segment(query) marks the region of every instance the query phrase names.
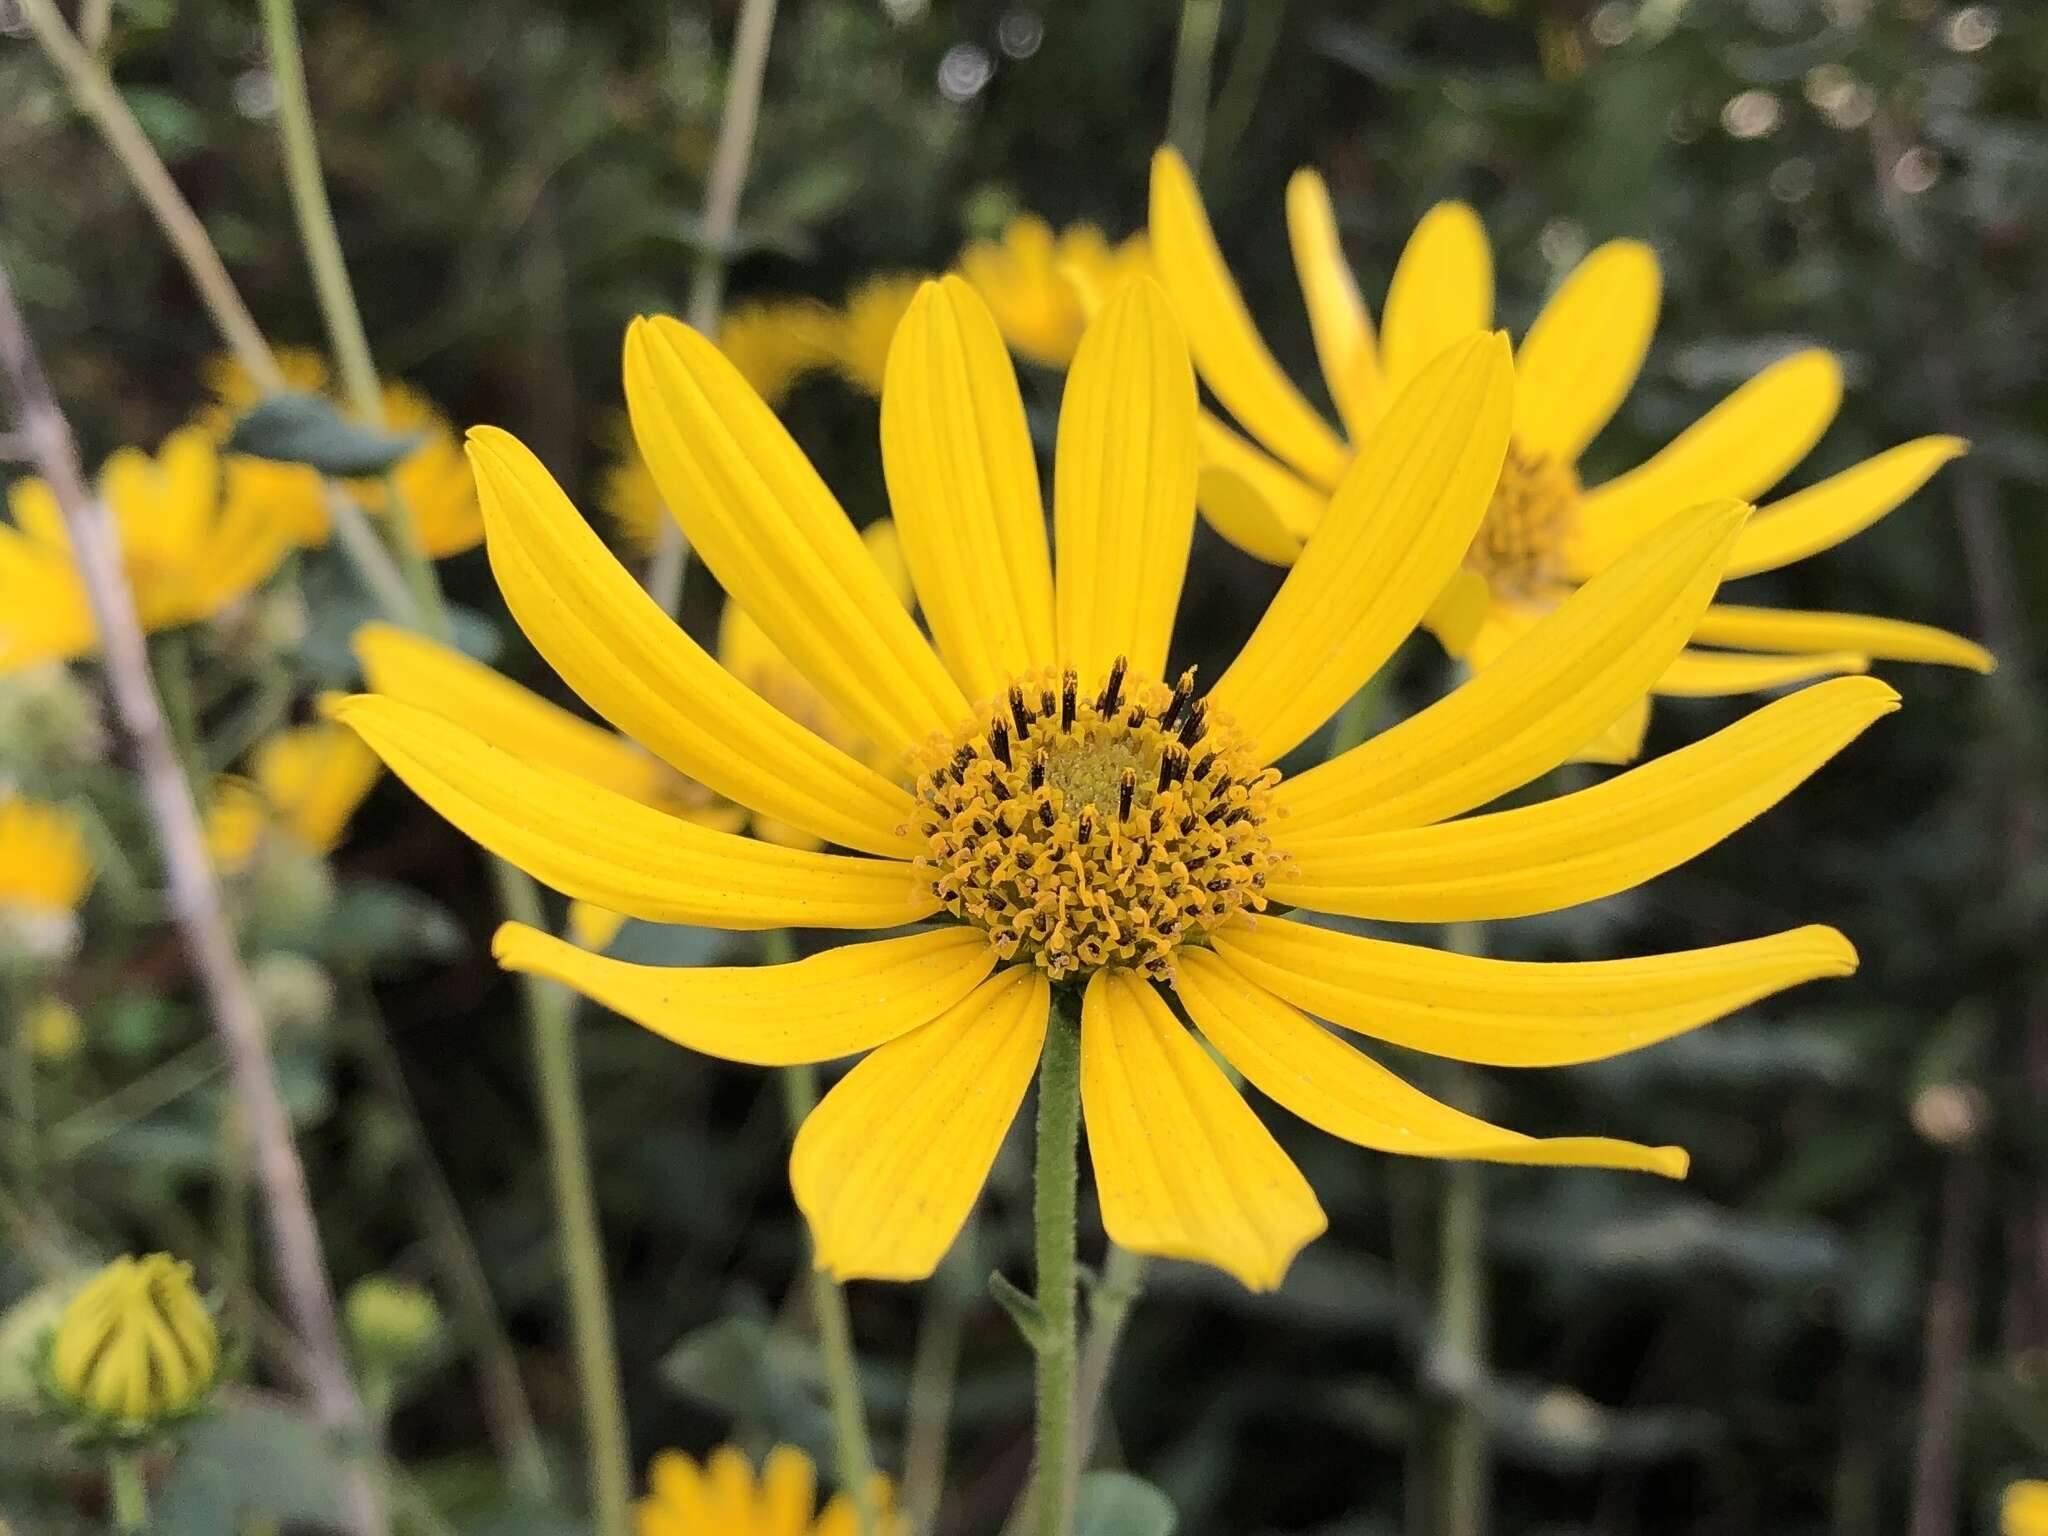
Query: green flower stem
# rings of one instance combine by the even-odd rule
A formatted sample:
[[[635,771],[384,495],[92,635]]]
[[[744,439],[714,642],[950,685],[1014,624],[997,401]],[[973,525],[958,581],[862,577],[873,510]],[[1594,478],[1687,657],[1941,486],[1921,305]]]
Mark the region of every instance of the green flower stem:
[[[11,1048],[5,1067],[10,1125],[9,1150],[13,1185],[24,1199],[34,1199],[40,1187],[40,1139],[38,1130],[36,1081],[40,1066],[28,1023],[29,996],[26,987],[13,985],[10,978],[0,974],[0,1011],[8,1020]]]
[[[573,995],[556,983],[534,976],[522,980],[531,1038],[553,1195],[558,1242],[569,1300],[572,1346],[582,1401],[591,1505],[597,1536],[627,1536],[630,1518],[631,1462],[603,1256],[603,1238],[598,1216],[578,1081]],[[526,876],[502,861],[492,861],[502,909],[510,919],[545,930],[547,926],[536,885]]]
[[[913,1356],[905,1424],[901,1508],[911,1536],[922,1536],[935,1524],[944,1489],[950,1422],[961,1347],[968,1311],[966,1299],[974,1292],[980,1256],[975,1219],[971,1216],[928,1288]]]
[[[1080,1352],[1078,1370],[1077,1444],[1084,1459],[1092,1452],[1101,1409],[1116,1351],[1130,1312],[1142,1292],[1146,1265],[1145,1257],[1111,1243],[1099,1280],[1091,1289],[1088,1309],[1089,1327]]]
[[[133,1448],[123,1448],[110,1452],[107,1463],[110,1507],[114,1530],[121,1532],[145,1532],[150,1520],[146,1486],[139,1455]]]
[[[1186,161],[1191,176],[1199,179],[1207,126],[1211,76],[1222,11],[1222,0],[1183,0],[1174,58],[1169,105],[1167,139]]]
[[[1077,997],[1069,991],[1056,991],[1039,1073],[1035,1163],[1036,1299],[1043,1327],[1038,1345],[1032,1529],[1040,1536],[1070,1536],[1079,1453],[1076,1430],[1076,1205],[1080,1111],[1080,1036]]]
[[[1437,1301],[1437,1347],[1449,1365],[1451,1402],[1440,1440],[1441,1520],[1437,1527],[1445,1536],[1483,1536],[1490,1523],[1490,1444],[1483,1406],[1488,1370],[1487,1289],[1485,1259],[1485,1190],[1482,1166],[1471,1162],[1445,1163],[1439,1219],[1439,1267]],[[1483,955],[1487,948],[1485,929],[1476,923],[1457,923],[1445,932],[1445,947],[1461,954]],[[1452,1099],[1467,1097],[1453,1083]]]

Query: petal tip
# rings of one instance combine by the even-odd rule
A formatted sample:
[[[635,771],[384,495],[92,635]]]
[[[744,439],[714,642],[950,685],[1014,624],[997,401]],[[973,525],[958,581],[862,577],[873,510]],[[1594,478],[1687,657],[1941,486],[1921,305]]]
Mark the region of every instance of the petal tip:
[[[536,954],[550,936],[522,923],[508,921],[500,923],[491,938],[491,955],[503,969],[517,972],[529,969]]]
[[[1689,1174],[1691,1158],[1687,1149],[1673,1145],[1653,1148],[1649,1170],[1659,1176],[1676,1181],[1683,1181]]]

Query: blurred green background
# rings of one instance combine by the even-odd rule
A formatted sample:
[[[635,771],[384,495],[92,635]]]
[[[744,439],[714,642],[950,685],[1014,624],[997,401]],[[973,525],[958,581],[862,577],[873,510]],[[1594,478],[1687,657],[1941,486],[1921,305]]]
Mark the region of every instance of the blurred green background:
[[[1962,432],[1976,450],[1871,533],[1753,586],[1785,604],[1892,614],[1961,629],[2000,653],[1997,676],[1892,668],[1908,704],[1757,826],[1639,893],[1493,931],[1497,952],[1534,958],[1646,953],[1828,921],[1857,942],[1863,971],[1601,1067],[1486,1078],[1488,1112],[1527,1131],[1596,1130],[1693,1149],[1686,1185],[1585,1172],[1486,1169],[1491,1376],[1447,1376],[1431,1336],[1440,1169],[1388,1160],[1276,1122],[1332,1216],[1279,1295],[1253,1298],[1216,1273],[1156,1265],[1111,1393],[1115,1451],[1173,1495],[1188,1533],[1436,1531],[1430,1452],[1452,1394],[1475,1391],[1494,1436],[1497,1531],[1875,1536],[1993,1530],[1999,1489],[2048,1468],[2048,786],[2041,694],[2048,474],[2048,6],[1900,0],[1662,0],[1451,5],[1224,0],[1200,173],[1213,220],[1261,325],[1299,381],[1315,385],[1281,217],[1288,173],[1313,164],[1329,178],[1362,288],[1375,305],[1412,221],[1440,197],[1472,200],[1495,238],[1504,320],[1517,330],[1578,256],[1613,234],[1651,239],[1665,267],[1665,316],[1641,383],[1595,450],[1595,470],[1631,464],[1772,356],[1806,343],[1836,350],[1850,379],[1843,414],[1794,485],[1922,432]],[[307,6],[301,22],[330,185],[377,359],[467,421],[506,425],[586,494],[603,466],[625,321],[682,306],[733,15],[728,5],[392,4]],[[1167,128],[1178,6],[783,0],[732,294],[838,297],[869,271],[934,268],[1020,207],[1125,233],[1142,224],[1147,160]],[[279,1044],[336,1272],[431,1274],[417,1146],[384,1068],[400,1074],[486,1262],[549,1438],[573,1455],[576,1415],[530,1081],[513,994],[482,946],[494,919],[475,850],[393,783],[368,805],[338,867],[361,904],[335,1015]],[[687,1055],[592,1009],[581,1041],[636,1453],[715,1444],[735,1424],[818,1446],[824,1431],[801,1329],[775,1328],[803,1258],[773,1083]],[[0,0],[0,246],[90,458],[186,419],[215,336],[145,212]],[[117,79],[276,342],[320,340],[280,171],[254,8],[224,0],[116,0],[108,54]],[[981,1282],[990,1268],[1027,1273],[1028,1169],[1009,1148],[964,1254],[934,1284],[962,1318],[963,1370],[946,1532],[995,1531],[1028,1455],[1028,1357]],[[213,1114],[202,1094],[102,1135],[61,1169],[63,1211],[93,1243],[204,1245]],[[96,1072],[113,1084],[200,1033],[164,940],[104,964],[90,991]],[[454,1349],[400,1403],[395,1447],[471,1531],[490,1502],[472,1374]],[[857,519],[884,511],[874,402],[822,375],[798,388],[786,416]],[[1176,648],[1197,660],[1236,644],[1278,579],[1203,530]],[[925,1293],[863,1284],[852,1301],[887,1463]],[[554,686],[501,615],[480,552],[443,572],[457,598],[495,625],[502,667]],[[1389,713],[1442,688],[1441,655],[1417,641],[1388,680]],[[1732,700],[1661,708],[1651,750],[1690,740],[1740,711]],[[650,953],[703,959],[710,937],[649,933]],[[1027,375],[1035,425],[1049,436],[1058,379]],[[395,1062],[357,1049],[371,1007],[388,1021]],[[688,622],[708,635],[717,598],[693,571]],[[335,684],[348,681],[338,628],[323,653]],[[9,1440],[0,1486],[31,1459]]]

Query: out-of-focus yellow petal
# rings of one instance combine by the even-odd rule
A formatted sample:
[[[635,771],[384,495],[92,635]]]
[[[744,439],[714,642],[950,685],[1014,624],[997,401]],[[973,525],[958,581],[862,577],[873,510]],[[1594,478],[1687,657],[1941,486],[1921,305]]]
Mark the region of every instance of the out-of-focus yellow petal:
[[[1881,660],[1935,663],[1988,673],[1995,669],[1995,658],[1981,646],[1965,638],[1931,626],[1875,616],[1713,604],[1705,611],[1692,636],[1699,643],[1756,651],[1800,654],[1846,652]]]
[[[1511,408],[1512,370],[1505,336],[1475,335],[1449,350],[1404,391],[1336,491],[1328,511],[1244,648],[1211,692],[1211,702],[1237,722],[1263,764],[1285,753],[1330,717],[1411,633],[1456,571],[1483,517],[1505,454]]]
[[[354,732],[334,723],[318,723],[277,733],[261,744],[252,759],[251,776],[280,824],[297,843],[314,853],[327,854],[337,845],[350,817],[375,785],[380,771],[379,760]]]
[[[1538,315],[1518,351],[1514,438],[1523,451],[1573,463],[1612,417],[1637,378],[1655,329],[1661,294],[1661,278],[1657,258],[1647,243],[1616,239],[1600,246],[1575,268]]]
[[[1645,695],[1633,704],[1609,726],[1573,754],[1571,761],[1608,765],[1623,765],[1634,762],[1641,754],[1647,732],[1651,705],[1649,696]]]
[[[1053,662],[1053,585],[1036,464],[1014,370],[989,310],[962,278],[950,277],[924,286],[896,332],[885,381],[881,413],[882,454],[895,523],[923,609],[941,653],[966,695],[975,699],[994,697],[1017,678]]]
[[[1454,692],[1350,751],[1283,783],[1278,793],[1290,839],[1421,825],[1479,806],[1564,762],[1649,689],[1683,645],[1716,588],[1720,567],[1748,509],[1737,502],[1696,508],[1674,520],[1535,624]]]
[[[1058,662],[1078,669],[1086,685],[1102,677],[1120,654],[1141,678],[1162,676],[1192,538],[1197,457],[1195,382],[1183,334],[1164,293],[1148,278],[1127,283],[1088,326],[1064,388],[1055,457],[1056,623]]]
[[[486,509],[491,565],[513,616],[549,663],[598,712],[681,773],[764,815],[800,826],[821,838],[870,852],[901,853],[908,846],[897,830],[909,820],[910,802],[900,789],[769,705],[713,660],[672,621],[617,562],[531,453],[501,430],[477,428],[470,444]],[[851,528],[846,534],[893,614],[908,624]]]
[[[733,598],[742,603],[805,676],[873,741],[905,755],[934,732],[952,732],[970,712],[967,701],[889,587],[838,503],[780,423],[711,342],[674,320],[659,317],[634,321],[626,343],[626,394],[636,436],[663,494],[703,561]]]
[[[1134,1252],[1192,1260],[1220,1267],[1255,1292],[1275,1289],[1298,1251],[1327,1227],[1326,1219],[1305,1179],[1214,1062],[1178,1021],[1151,984],[1124,970],[1103,970],[1091,977],[1083,1000],[1081,1084],[1084,1115],[1104,1225],[1111,1240]]]
[[[1204,515],[1225,539],[1260,560],[1283,566],[1291,565],[1328,506],[1328,495],[1304,481],[1203,409],[1197,417],[1197,438],[1202,466],[1197,487],[1198,504]]]
[[[1622,1054],[1690,1030],[1795,984],[1853,973],[1858,958],[1846,939],[1832,928],[1809,926],[1743,942],[1640,958],[1558,963],[1500,960],[1346,934],[1287,919],[1265,917],[1218,933],[1215,951],[1253,982],[1286,1001],[1335,1024],[1402,1047],[1489,1065],[1520,1067],[1568,1065]]]
[[[1191,176],[1176,151],[1165,147],[1155,154],[1151,179],[1150,232],[1154,262],[1160,278],[1185,326],[1188,342],[1205,382],[1236,420],[1272,452],[1310,480],[1330,488],[1341,478],[1352,456],[1348,447],[1301,395],[1265,347],[1222,258]]]
[[[1408,1155],[1519,1164],[1616,1168],[1683,1177],[1690,1162],[1684,1150],[1671,1146],[1652,1147],[1603,1137],[1580,1136],[1538,1139],[1485,1122],[1428,1096],[1319,1026],[1218,955],[1191,949],[1182,956],[1175,985],[1192,1019],[1218,1050],[1251,1084],[1291,1112],[1332,1135],[1375,1150]]]
[[[1716,697],[1736,695],[1794,686],[1821,678],[1865,673],[1872,659],[1866,653],[1845,651],[1816,652],[1791,655],[1760,655],[1689,649],[1680,652],[1657,679],[1652,692],[1666,697]]]
[[[1531,806],[1431,826],[1325,838],[1288,838],[1296,869],[1271,885],[1275,899],[1314,910],[1390,920],[1441,922],[1512,917],[1555,910],[1630,888],[1683,863],[1766,811],[1877,719],[1897,708],[1898,694],[1875,678],[1834,679],[1769,704],[1704,740],[1587,789]]]
[[[1361,439],[1375,421],[1381,389],[1377,337],[1343,250],[1329,193],[1320,175],[1307,168],[1296,171],[1288,184],[1286,208],[1290,245],[1323,375],[1353,442]]]
[[[1469,658],[1475,666],[1483,664],[1471,653],[1483,633],[1495,607],[1491,591],[1484,577],[1469,567],[1461,566],[1428,610],[1423,621],[1451,656]]]
[[[1565,557],[1572,576],[1581,579],[1600,569],[1680,508],[1723,497],[1753,501],[1778,481],[1812,449],[1835,416],[1841,397],[1841,370],[1834,357],[1817,349],[1787,357],[1756,375],[1641,466],[1586,491],[1573,521]]]
[[[91,885],[96,870],[84,826],[77,814],[60,805],[0,792],[0,907],[20,907],[36,913],[67,913],[77,909]]]
[[[896,329],[926,276],[919,273],[894,272],[877,274],[862,281],[848,295],[833,328],[833,360],[844,379],[874,397],[882,393],[887,356]]]
[[[995,956],[979,931],[962,926],[837,947],[788,964],[740,967],[638,965],[606,958],[532,928],[510,922],[499,927],[492,951],[504,969],[552,978],[681,1046],[724,1059],[769,1067],[823,1061],[863,1052],[932,1021],[973,992],[995,967]]]
[[[473,840],[566,895],[651,921],[747,929],[787,926],[879,928],[917,921],[937,909],[928,885],[904,862],[792,850],[700,828],[547,765],[524,762],[429,711],[373,695],[356,695],[328,705],[333,716],[357,731],[409,787]]]
[[[1901,445],[1763,508],[1745,530],[1728,565],[1729,579],[1779,568],[1836,545],[1876,522],[1918,490],[1940,467],[1968,450],[1966,441],[1957,437],[1935,436]]]
[[[828,1093],[799,1129],[791,1157],[791,1188],[813,1231],[816,1265],[839,1278],[922,1279],[930,1275],[957,1235],[987,1179],[988,1171],[1036,1070],[1047,1027],[1051,989],[1036,967],[1020,964],[991,977],[940,1018],[873,1051]]]
[[[1403,249],[1389,286],[1381,323],[1381,362],[1387,400],[1392,401],[1446,349],[1493,325],[1494,281],[1490,244],[1477,214],[1464,203],[1446,202],[1434,206],[1420,221]]]

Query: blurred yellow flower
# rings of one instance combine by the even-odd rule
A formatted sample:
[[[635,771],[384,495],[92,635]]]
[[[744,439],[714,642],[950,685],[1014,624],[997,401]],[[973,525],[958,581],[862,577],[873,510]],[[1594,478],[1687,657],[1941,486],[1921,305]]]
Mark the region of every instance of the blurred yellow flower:
[[[877,397],[882,393],[885,364],[897,328],[925,278],[917,273],[897,272],[873,275],[859,282],[848,294],[838,314],[833,341],[833,361],[843,376],[857,387]]]
[[[718,346],[769,405],[779,407],[798,380],[811,371],[829,365],[833,358],[838,322],[829,308],[809,298],[742,302],[726,312],[719,325]]]
[[[1707,603],[1750,508],[1713,502],[1673,518],[1447,699],[1345,754],[1289,779],[1275,765],[1328,721],[1421,622],[1478,531],[1507,448],[1514,399],[1507,338],[1475,333],[1404,389],[1239,656],[1205,692],[1166,668],[1196,518],[1197,394],[1186,345],[1166,296],[1147,278],[1125,285],[1091,322],[1064,388],[1052,493],[1056,568],[1016,371],[992,316],[962,278],[921,288],[891,347],[879,423],[893,519],[930,639],[788,432],[709,340],[667,318],[637,321],[625,340],[626,399],[640,447],[699,558],[794,670],[880,755],[862,758],[781,711],[698,646],[634,583],[530,451],[495,428],[470,433],[493,568],[510,611],[542,656],[593,709],[679,773],[845,854],[708,830],[603,782],[623,744],[608,745],[595,773],[571,770],[491,693],[450,684],[330,703],[416,793],[481,845],[570,897],[655,922],[867,932],[941,922],[775,966],[674,968],[611,960],[519,923],[501,926],[493,950],[507,969],[554,978],[689,1049],[765,1067],[862,1056],[803,1122],[789,1167],[820,1266],[842,1277],[924,1278],[956,1239],[1039,1066],[1075,1074],[1106,1232],[1130,1250],[1202,1261],[1267,1290],[1326,1222],[1310,1185],[1164,994],[1253,1087],[1330,1134],[1389,1153],[1684,1174],[1684,1150],[1599,1137],[1530,1138],[1431,1099],[1311,1019],[1452,1058],[1516,1067],[1586,1062],[1666,1039],[1794,983],[1854,969],[1848,941],[1820,926],[1675,955],[1558,965],[1485,960],[1274,915],[1270,903],[1367,920],[1435,925],[1553,911],[1638,885],[1688,860],[1764,811],[1897,702],[1871,678],[1836,679],[1766,706],[1709,739],[1592,788],[1504,811],[1467,815],[1548,773],[1650,686]]]
[[[44,994],[28,1007],[22,1022],[33,1056],[45,1064],[61,1063],[75,1055],[84,1039],[85,1028],[83,1019],[68,1002],[54,994]]]
[[[199,380],[212,399],[195,414],[194,422],[208,431],[215,441],[224,441],[238,418],[263,399],[263,393],[237,355],[222,352],[202,361]],[[288,392],[303,394],[322,394],[327,388],[331,374],[324,356],[314,349],[299,347],[279,347],[272,354]]]
[[[251,465],[232,461],[226,474],[215,447],[202,430],[187,428],[171,434],[154,457],[127,447],[108,457],[98,477],[98,493],[112,514],[142,625],[151,632],[212,618],[271,575],[289,545],[289,527],[297,514],[282,517],[271,501],[278,482]],[[0,673],[89,653],[98,641],[85,590],[73,566],[68,533],[53,494],[41,480],[27,477],[8,489],[13,526],[0,525]]]
[[[434,1346],[444,1326],[440,1308],[432,1293],[415,1282],[374,1274],[357,1281],[346,1294],[343,1313],[350,1339],[358,1353],[386,1369],[406,1364]]]
[[[1073,223],[1056,234],[1044,220],[1029,214],[1013,217],[998,238],[971,242],[959,255],[957,268],[987,304],[1008,344],[1021,355],[1044,366],[1064,367],[1070,363],[1085,327],[1089,306],[1076,278],[1099,300],[1105,300],[1128,281],[1151,270],[1145,236],[1135,234],[1114,247],[1092,223]]]
[[[76,814],[61,806],[16,796],[0,798],[0,905],[33,917],[74,913],[91,886],[95,868],[82,823]]]
[[[1429,622],[1447,648],[1479,668],[1491,663],[1578,587],[1687,507],[1719,498],[1750,500],[1774,487],[1819,441],[1841,403],[1841,368],[1828,353],[1808,349],[1766,368],[1642,465],[1595,486],[1582,485],[1578,460],[1633,387],[1654,333],[1662,284],[1656,256],[1642,241],[1613,240],[1591,253],[1554,293],[1518,347],[1512,437],[1490,510]],[[1484,229],[1469,207],[1441,203],[1419,223],[1395,268],[1378,336],[1345,260],[1328,191],[1314,171],[1298,171],[1287,189],[1287,229],[1321,367],[1343,429],[1333,429],[1288,380],[1263,343],[1219,252],[1195,186],[1179,156],[1165,148],[1154,160],[1150,224],[1154,263],[1185,324],[1199,373],[1249,438],[1204,414],[1200,506],[1221,534],[1260,559],[1290,564],[1399,393],[1449,346],[1494,323],[1493,262]],[[1867,668],[1873,660],[1933,662],[1989,672],[1994,662],[1982,646],[1931,627],[1883,617],[1711,604],[1651,691],[1666,695],[1734,695]],[[1773,571],[1830,548],[1877,522],[1967,447],[1960,439],[1933,435],[1903,444],[1762,508],[1740,533],[1724,570],[1727,579]],[[1646,693],[1582,755],[1624,761],[1639,750],[1649,707]]]
[[[252,756],[249,778],[228,777],[217,783],[205,822],[209,851],[217,868],[230,875],[246,870],[265,833],[274,831],[303,851],[323,856],[337,847],[348,821],[375,784],[380,772],[379,762],[352,733],[325,721],[284,730],[261,742]]]
[[[2022,1480],[2009,1484],[2003,1493],[2000,1510],[2000,1536],[2048,1536],[2048,1481]]]
[[[202,1404],[215,1383],[220,1362],[216,1326],[192,1283],[191,1266],[159,1252],[139,1259],[125,1256],[110,1263],[68,1302],[59,1319],[51,1346],[50,1383],[62,1405],[114,1430],[137,1433],[189,1413]]]
[[[667,513],[659,491],[633,439],[628,421],[621,411],[608,423],[609,461],[599,477],[598,502],[626,549],[643,558],[652,554]]]
[[[769,1452],[757,1474],[744,1453],[732,1446],[716,1449],[702,1464],[678,1451],[663,1451],[652,1460],[648,1474],[649,1492],[634,1507],[635,1536],[856,1536],[858,1526],[855,1502],[844,1490],[834,1495],[821,1512],[815,1512],[817,1471],[810,1457],[790,1446],[778,1446]],[[874,1536],[906,1536],[906,1526],[894,1503],[888,1479],[877,1476],[871,1496],[879,1517]]]

